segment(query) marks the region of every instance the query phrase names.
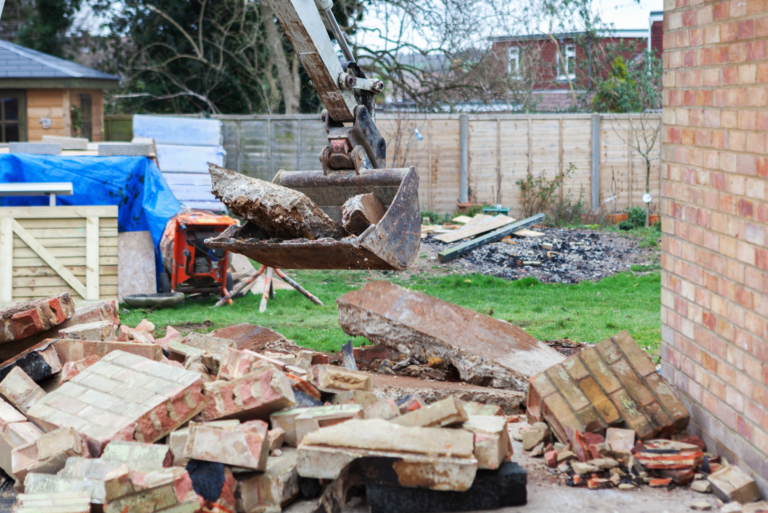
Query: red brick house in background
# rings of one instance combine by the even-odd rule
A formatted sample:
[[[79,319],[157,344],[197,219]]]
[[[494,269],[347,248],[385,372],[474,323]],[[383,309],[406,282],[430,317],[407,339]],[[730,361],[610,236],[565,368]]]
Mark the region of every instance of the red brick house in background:
[[[492,38],[494,54],[507,64],[507,71],[513,79],[519,77],[521,81],[527,81],[526,87],[533,87],[536,106],[535,110],[540,112],[563,111],[567,110],[572,106],[572,102],[568,77],[573,84],[576,93],[580,95],[588,91],[591,86],[588,76],[595,73],[607,74],[608,70],[598,63],[587,62],[590,45],[599,45],[605,49],[611,45],[622,46],[628,50],[622,53],[627,62],[637,58],[647,50],[652,50],[660,57],[663,50],[663,12],[651,12],[648,29],[614,30],[599,39],[590,39],[583,33],[572,33],[554,34],[557,46],[547,34],[520,36],[505,36]],[[557,49],[558,45],[564,60],[563,64]]]

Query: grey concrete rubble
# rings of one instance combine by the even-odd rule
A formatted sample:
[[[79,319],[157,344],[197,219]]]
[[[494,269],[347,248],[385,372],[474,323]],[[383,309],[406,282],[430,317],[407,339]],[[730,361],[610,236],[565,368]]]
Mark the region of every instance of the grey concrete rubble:
[[[529,378],[564,360],[564,356],[514,325],[458,306],[421,293],[408,290],[388,282],[369,282],[359,290],[349,292],[337,300],[340,324],[347,335],[363,336],[372,342],[427,360],[431,357],[438,357],[457,368],[463,382],[526,391]]]
[[[301,238],[312,240],[329,237],[339,239],[347,235],[343,227],[331,219],[311,200],[301,192],[247,176],[209,163],[209,169],[213,185],[212,191],[215,196],[233,210],[236,214],[253,223],[266,234],[266,238],[296,239]]]

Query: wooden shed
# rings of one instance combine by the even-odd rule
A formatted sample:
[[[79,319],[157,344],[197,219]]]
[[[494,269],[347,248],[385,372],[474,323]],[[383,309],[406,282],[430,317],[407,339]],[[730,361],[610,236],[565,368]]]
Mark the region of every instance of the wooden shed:
[[[40,141],[44,135],[78,137],[84,137],[94,142],[104,141],[103,91],[118,88],[119,78],[69,61],[31,50],[15,44],[0,40],[0,143],[23,141]]]

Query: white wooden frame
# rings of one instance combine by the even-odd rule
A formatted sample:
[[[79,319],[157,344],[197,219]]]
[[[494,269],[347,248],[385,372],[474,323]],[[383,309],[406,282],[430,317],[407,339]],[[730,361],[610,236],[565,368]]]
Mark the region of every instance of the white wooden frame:
[[[118,206],[61,206],[59,207],[0,207],[0,305],[13,304],[13,240],[15,235],[20,239],[71,287],[81,296],[74,300],[99,301],[99,257],[100,237],[99,218],[117,218]],[[75,218],[85,218],[85,233],[86,279],[84,284],[63,265],[16,220],[21,219],[45,219],[48,218],[56,219]]]

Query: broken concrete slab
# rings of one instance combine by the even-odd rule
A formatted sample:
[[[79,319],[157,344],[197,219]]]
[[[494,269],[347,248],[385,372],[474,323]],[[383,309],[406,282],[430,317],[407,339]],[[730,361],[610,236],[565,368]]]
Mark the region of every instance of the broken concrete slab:
[[[355,404],[347,404],[343,405],[336,405],[307,408],[294,419],[295,425],[296,437],[298,444],[308,434],[325,427],[334,425],[354,419],[359,419],[363,418],[363,410],[362,406]]]
[[[269,349],[276,350],[282,349],[289,344],[286,338],[282,335],[270,329],[256,325],[247,323],[240,323],[215,330],[208,335],[212,336],[232,340],[238,349],[248,350],[256,352],[261,352]]]
[[[512,324],[498,320],[418,292],[410,291],[388,282],[369,282],[360,290],[349,292],[337,300],[340,324],[347,335],[364,336],[376,344],[381,344],[424,360],[436,356],[457,369],[463,382],[526,391],[529,377],[565,360],[561,354]]]
[[[0,383],[0,394],[9,402],[19,410],[26,414],[35,403],[46,395],[42,388],[38,385],[19,367],[14,367]]]
[[[436,428],[424,428],[400,426],[381,419],[352,420],[316,431],[305,436],[298,449],[298,471],[300,476],[321,479],[336,479],[350,462],[360,457],[371,456],[398,458],[403,462],[395,467],[403,486],[420,486],[432,489],[466,491],[471,485],[477,469],[477,461],[474,457],[474,436],[467,431]]]
[[[83,492],[70,492],[68,493],[20,494],[17,498],[17,507],[13,510],[18,513],[90,513],[91,509],[90,500],[88,494]]]
[[[0,309],[0,343],[5,343],[30,337],[60,324],[74,315],[75,309],[74,301],[67,292],[58,295],[40,299],[33,299],[25,301]]]
[[[235,214],[252,223],[266,234],[266,238],[295,239],[307,239],[312,240],[329,237],[339,239],[346,235],[345,229],[327,216],[312,200],[301,192],[247,176],[209,163],[209,170],[212,181],[212,194],[232,209]]]
[[[366,486],[366,495],[371,513],[417,513],[463,511],[492,510],[504,507],[521,506],[527,504],[527,472],[515,462],[506,462],[497,470],[478,470],[476,477],[470,489],[464,492],[440,491],[371,484]]]
[[[641,350],[626,331],[573,355],[561,364],[552,367],[532,378],[527,401],[527,412],[530,423],[545,419],[562,442],[567,440],[566,427],[578,432],[590,431],[602,433],[606,427],[622,422],[636,432],[639,439],[647,440],[659,434],[669,436],[684,429],[689,421],[688,412],[669,386],[656,372],[656,367],[647,354]]]
[[[61,339],[54,342],[53,346],[55,349],[62,365],[69,362],[82,360],[90,356],[94,356],[103,357],[115,351],[119,351],[132,354],[155,361],[159,361],[163,358],[162,347],[156,344],[148,344],[133,342],[107,341],[93,341],[83,340]]]
[[[514,390],[504,390],[496,388],[485,387],[458,382],[425,381],[421,379],[409,377],[377,374],[374,377],[374,393],[381,399],[387,398],[392,399],[399,404],[409,396],[419,396],[422,402],[432,403],[453,395],[464,402],[474,401],[491,405],[498,405],[505,415],[518,414],[525,401],[525,394]]]
[[[270,413],[290,408],[296,404],[295,396],[290,383],[284,374],[272,366],[268,366],[231,381],[216,381],[204,384],[204,394],[209,401],[202,413],[203,419],[207,421],[221,419],[238,418],[243,420],[262,419],[268,418]]]
[[[103,320],[68,327],[59,330],[59,336],[65,339],[99,341],[117,341],[116,326],[111,320]]]
[[[189,434],[189,424],[186,427],[178,429],[170,433],[168,437],[168,446],[169,446],[173,456],[173,466],[185,467],[189,460],[188,458],[184,457],[184,448],[187,442]],[[207,422],[206,425],[216,427],[223,427],[236,426],[240,424],[239,420],[233,419],[231,420],[215,421]]]
[[[84,370],[74,378],[36,402],[27,413],[31,420],[48,430],[60,427],[73,427],[87,440],[91,453],[95,456],[100,455],[106,445],[113,440],[136,441],[150,443],[156,441],[197,415],[206,406],[207,398],[202,395],[202,381],[198,374],[121,351],[115,351],[106,355],[98,362]]]
[[[761,494],[754,479],[738,466],[727,465],[708,476],[708,480],[712,486],[713,493],[720,499],[725,502],[729,502],[733,501],[745,504],[753,502],[761,498]]]
[[[266,470],[262,473],[235,474],[235,476],[239,483],[238,511],[243,511],[251,513],[260,513],[278,509],[285,506],[296,498],[299,493],[299,476],[297,470],[297,450],[290,448],[284,448],[280,456],[268,458]]]
[[[461,428],[474,434],[474,451],[475,457],[478,461],[478,468],[494,470],[500,467],[505,459],[513,454],[513,450],[507,427],[506,418],[497,416],[470,416]]]
[[[63,428],[46,433],[27,445],[15,448],[11,453],[13,475],[16,480],[23,483],[27,473],[54,474],[63,469],[68,457],[87,456],[87,446],[76,431],[71,428]]]
[[[1,382],[10,372],[14,368],[18,367],[31,379],[35,382],[39,382],[49,378],[61,372],[62,368],[57,354],[50,342],[42,342],[6,361],[0,365],[0,380]]]
[[[326,365],[314,365],[311,371],[315,379],[315,383],[320,390],[325,392],[348,391],[358,390],[371,392],[373,389],[373,380],[372,375],[364,372],[354,371],[341,367]]]
[[[453,396],[447,398],[403,415],[391,420],[391,422],[402,426],[417,427],[445,427],[466,422],[469,418],[464,410],[462,402]]]
[[[372,225],[376,225],[384,216],[386,212],[386,208],[380,198],[374,193],[368,193],[354,196],[346,201],[342,206],[341,213],[342,213],[341,220],[343,226],[348,233],[359,236]]]
[[[220,463],[260,471],[266,470],[269,453],[268,426],[264,421],[256,420],[230,426],[211,426],[203,423],[191,422],[189,426],[189,433],[183,454],[185,458]]]

